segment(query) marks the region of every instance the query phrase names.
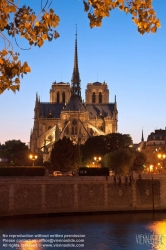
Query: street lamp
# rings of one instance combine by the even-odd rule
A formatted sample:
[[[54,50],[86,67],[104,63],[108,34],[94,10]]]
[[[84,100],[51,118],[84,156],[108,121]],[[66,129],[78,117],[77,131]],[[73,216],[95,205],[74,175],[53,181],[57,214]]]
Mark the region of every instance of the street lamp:
[[[31,154],[30,153],[29,157],[32,161],[32,166],[34,166],[34,161],[39,157],[37,155]]]
[[[97,165],[97,167],[100,167],[100,163],[98,162],[100,162],[102,158],[100,157],[94,157],[94,162],[96,163],[95,166]]]
[[[165,162],[166,154],[159,153],[157,156],[157,157],[160,158],[158,159],[164,163],[162,164],[165,170]],[[162,166],[161,167],[162,169]]]

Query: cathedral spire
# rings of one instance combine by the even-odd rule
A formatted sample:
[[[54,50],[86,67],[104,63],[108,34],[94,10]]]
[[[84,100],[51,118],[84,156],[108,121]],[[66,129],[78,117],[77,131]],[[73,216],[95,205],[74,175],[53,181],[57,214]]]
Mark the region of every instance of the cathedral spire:
[[[38,112],[39,108],[38,110],[39,106],[39,97],[37,92],[36,94],[35,106],[34,111],[34,119],[36,119],[38,115]]]
[[[74,65],[72,77],[71,81],[72,83],[71,90],[72,94],[74,94],[78,96],[81,101],[81,91],[80,82],[81,82],[79,74],[78,63],[78,59],[77,44],[77,24],[76,26],[76,31],[75,46],[74,62]]]
[[[38,93],[36,93],[35,108],[37,108],[39,100]]]
[[[142,135],[141,142],[144,142],[143,129],[142,130]]]
[[[114,109],[114,111],[117,111],[117,107],[116,94],[115,96]]]

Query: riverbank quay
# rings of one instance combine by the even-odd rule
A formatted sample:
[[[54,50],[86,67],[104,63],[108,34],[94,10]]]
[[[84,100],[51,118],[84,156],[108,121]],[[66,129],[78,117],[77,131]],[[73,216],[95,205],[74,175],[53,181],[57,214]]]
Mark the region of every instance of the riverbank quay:
[[[33,216],[57,214],[89,213],[106,212],[121,212],[126,211],[130,212],[139,211],[158,211],[166,210],[166,175],[156,174],[142,174],[141,178],[137,176],[131,181],[127,180],[123,176],[115,181],[113,177],[107,176],[63,176],[55,177],[51,176],[17,177],[0,177],[0,218],[12,216],[27,216],[33,215]]]

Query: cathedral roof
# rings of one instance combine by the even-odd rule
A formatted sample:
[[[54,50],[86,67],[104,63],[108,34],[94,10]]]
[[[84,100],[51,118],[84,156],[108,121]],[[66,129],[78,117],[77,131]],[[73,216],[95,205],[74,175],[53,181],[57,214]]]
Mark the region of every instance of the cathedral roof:
[[[63,111],[82,111],[86,112],[86,110],[82,103],[81,102],[78,96],[73,94],[70,99],[70,100],[67,104],[65,108],[64,107]]]
[[[65,82],[60,81],[62,82],[56,82],[56,81],[52,84],[63,85],[71,85],[67,82],[68,83]]]
[[[63,103],[41,103],[43,102],[39,103],[39,113],[41,118],[43,115],[43,118],[60,118],[60,114],[63,109],[64,105]]]
[[[102,85],[102,83],[97,81],[98,82],[94,82],[93,85]]]
[[[70,100],[64,108],[64,103],[44,103],[40,102],[39,105],[39,111],[40,117],[47,118],[60,118],[60,113],[63,111],[80,111],[84,112],[88,111],[89,113],[89,118],[92,119],[101,116],[105,118],[108,117],[112,117],[114,109],[114,103],[104,104],[86,104],[86,109],[83,105],[79,99],[76,95],[72,95],[70,99]]]
[[[86,107],[89,112],[89,118],[92,118],[90,119],[95,118],[100,116],[107,117],[112,117],[114,109],[114,103],[110,103],[108,104],[86,104]]]

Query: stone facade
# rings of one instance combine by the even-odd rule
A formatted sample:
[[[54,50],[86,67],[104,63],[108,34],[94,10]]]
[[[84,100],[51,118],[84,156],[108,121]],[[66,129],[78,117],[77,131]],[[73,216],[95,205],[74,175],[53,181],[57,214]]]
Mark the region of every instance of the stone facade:
[[[166,139],[166,130],[161,129],[157,129],[159,130],[156,130],[149,135],[147,139],[145,152],[147,159],[147,163],[154,165],[156,167],[158,163],[161,163],[159,157],[158,159],[158,154],[160,153],[164,153],[166,149],[166,143],[165,145]]]
[[[150,133],[148,136],[147,141],[144,141],[143,137],[143,133],[141,143],[137,144],[135,144],[135,149],[139,151],[144,153],[146,156],[146,166],[145,171],[149,172],[150,171],[157,173],[162,172],[162,173],[166,172],[166,129],[156,129],[155,131]]]

